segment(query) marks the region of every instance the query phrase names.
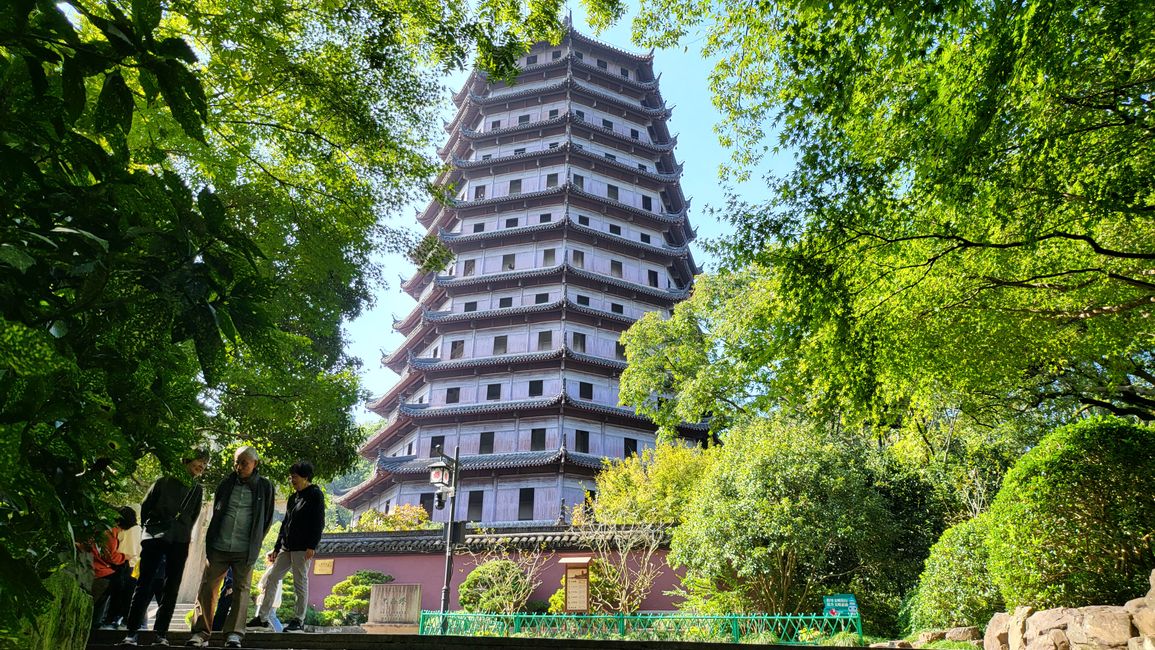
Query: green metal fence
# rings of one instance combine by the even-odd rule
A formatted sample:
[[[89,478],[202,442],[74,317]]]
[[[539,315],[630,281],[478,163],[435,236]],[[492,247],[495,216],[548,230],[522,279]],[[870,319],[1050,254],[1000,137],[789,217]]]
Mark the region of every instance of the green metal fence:
[[[529,637],[548,638],[707,641],[772,643],[794,645],[817,645],[837,634],[847,632],[862,637],[861,620],[859,616],[833,616],[817,614],[777,615],[760,614],[746,615],[696,615],[679,613],[562,615],[544,614],[500,614],[451,612],[443,615],[439,612],[422,611],[420,619],[419,633],[423,635],[441,635],[444,622],[445,634],[463,636]]]

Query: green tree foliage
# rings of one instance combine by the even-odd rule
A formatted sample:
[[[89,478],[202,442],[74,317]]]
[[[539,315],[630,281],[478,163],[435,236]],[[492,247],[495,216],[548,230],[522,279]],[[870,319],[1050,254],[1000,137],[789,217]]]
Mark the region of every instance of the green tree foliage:
[[[909,633],[933,629],[941,629],[959,626],[985,626],[994,613],[1004,610],[1002,598],[989,573],[986,546],[989,528],[988,516],[984,514],[955,525],[946,530],[931,549],[917,587],[911,596],[909,604]]]
[[[885,423],[912,407],[922,412],[958,409],[988,421],[993,407],[1078,406],[1155,419],[1152,302],[1155,298],[1155,140],[1151,136],[1155,82],[1155,7],[1149,4],[1053,0],[1029,2],[842,3],[645,0],[633,26],[640,44],[701,43],[703,55],[717,61],[711,80],[723,144],[733,147],[739,175],[754,174],[769,147],[794,153],[793,170],[767,178],[773,198],[768,205],[746,205],[737,199],[723,211],[737,229],[722,245],[726,266],[736,269],[754,261],[780,305],[764,315],[769,344],[747,354],[773,373],[779,395],[827,399],[845,416]],[[620,2],[593,0],[605,16],[620,11]]]
[[[375,510],[368,510],[362,513],[351,526],[351,530],[367,532],[396,531],[412,531],[440,527],[440,524],[431,523],[428,511],[420,506],[411,504],[398,504],[388,513]]]
[[[611,524],[632,524],[636,523],[667,524],[680,523],[685,516],[687,505],[712,461],[713,451],[660,440],[656,447],[626,459],[610,460],[595,479],[597,496],[593,503],[593,516],[596,521]]]
[[[674,565],[685,565],[689,608],[712,611],[788,613],[813,610],[825,590],[847,585],[856,574],[866,572],[892,548],[894,532],[882,497],[871,486],[853,442],[834,442],[817,430],[781,421],[755,420],[733,428],[690,503],[685,522],[674,531],[669,559]]]
[[[353,461],[358,432],[347,412],[360,398],[355,361],[342,353],[341,320],[359,314],[379,278],[369,259],[382,250],[410,251],[436,263],[439,251],[379,222],[423,186],[435,167],[419,153],[428,142],[438,90],[430,67],[460,67],[476,49],[479,63],[494,75],[508,78],[517,57],[533,40],[560,35],[557,1],[442,6],[440,2],[201,1],[113,0],[108,2],[16,0],[0,6],[0,280],[0,453],[11,461],[0,481],[0,565],[0,610],[32,616],[50,597],[39,581],[74,559],[73,540],[95,537],[112,516],[100,497],[120,490],[142,457],[152,454],[171,471],[184,450],[208,437],[218,448],[245,441],[261,450],[270,475],[279,476],[299,457],[315,461],[321,477],[337,475]],[[4,635],[17,618],[3,617]]]
[[[325,610],[329,612],[337,625],[359,625],[368,621],[369,601],[373,585],[391,583],[394,577],[380,572],[368,570],[358,570],[347,578],[334,585],[330,595],[325,597],[323,603]]]
[[[1155,565],[1155,494],[1151,489],[1151,478],[1155,472],[1155,430],[1118,419],[1099,417],[1063,427],[1048,435],[1012,468],[992,506],[988,543],[990,572],[1008,606],[1031,605],[1037,608],[1123,602],[1145,591],[1146,580]]]
[[[467,612],[515,613],[523,609],[534,587],[520,566],[511,560],[499,559],[486,562],[478,566],[469,573],[459,587],[458,596],[461,608]]]

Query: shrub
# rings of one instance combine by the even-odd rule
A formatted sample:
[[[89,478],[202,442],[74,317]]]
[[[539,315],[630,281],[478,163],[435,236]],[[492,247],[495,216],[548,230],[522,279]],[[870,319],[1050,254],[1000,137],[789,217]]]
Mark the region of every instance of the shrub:
[[[366,622],[372,585],[392,582],[393,577],[376,571],[360,570],[333,586],[331,595],[324,597],[324,609],[332,614],[334,625],[358,625]]]
[[[917,587],[909,603],[910,629],[912,633],[922,630],[971,625],[984,626],[994,613],[1003,609],[1002,599],[987,570],[988,557],[985,544],[989,529],[988,515],[984,514],[949,528],[931,548]]]
[[[1155,429],[1133,424],[1120,419],[1099,417],[1062,427],[1047,435],[1010,470],[991,508],[990,533],[987,539],[990,572],[1008,607],[1030,605],[1039,608],[1122,602],[1144,591],[1145,579],[1155,564],[1155,495],[1150,478],[1155,475]]]
[[[532,590],[528,579],[520,567],[512,560],[493,560],[479,565],[466,577],[459,589],[459,600],[461,608],[468,612],[514,613],[521,610]]]
[[[350,529],[365,532],[409,531],[436,528],[440,525],[429,522],[429,513],[423,508],[417,505],[409,504],[401,504],[396,506],[388,513],[372,510],[364,511]]]

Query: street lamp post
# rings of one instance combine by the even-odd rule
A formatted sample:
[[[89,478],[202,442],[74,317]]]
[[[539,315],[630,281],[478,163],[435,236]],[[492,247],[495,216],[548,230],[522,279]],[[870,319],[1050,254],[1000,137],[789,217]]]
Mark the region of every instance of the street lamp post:
[[[440,449],[438,459],[429,464],[430,482],[437,490],[437,509],[444,507],[444,495],[449,494],[449,511],[445,529],[445,564],[443,585],[441,597],[441,620],[440,633],[445,636],[448,626],[448,612],[453,556],[455,503],[459,472],[459,446],[455,446],[454,456],[451,460]]]

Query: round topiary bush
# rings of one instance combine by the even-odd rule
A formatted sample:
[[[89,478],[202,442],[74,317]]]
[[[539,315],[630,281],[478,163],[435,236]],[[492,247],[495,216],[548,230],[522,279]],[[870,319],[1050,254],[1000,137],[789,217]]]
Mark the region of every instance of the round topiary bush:
[[[533,588],[522,569],[511,560],[494,560],[479,565],[465,578],[459,589],[459,602],[462,609],[468,612],[514,613],[520,611],[531,593]]]
[[[1003,609],[1003,601],[998,589],[992,581],[987,567],[988,557],[986,542],[989,529],[988,515],[984,514],[948,528],[931,548],[918,584],[909,604],[910,627],[912,633],[924,630],[974,625],[984,627],[993,614]]]
[[[1008,607],[1030,605],[1038,608],[1124,602],[1145,591],[1147,577],[1155,564],[1155,429],[1114,418],[1093,418],[1055,430],[1018,461],[1008,474],[992,506],[988,540],[989,570]]]
[[[380,572],[367,570],[360,570],[334,585],[330,595],[324,598],[324,609],[331,612],[333,621],[339,625],[359,625],[366,622],[369,609],[369,603],[372,585],[377,584],[385,584],[393,581],[393,577]]]

